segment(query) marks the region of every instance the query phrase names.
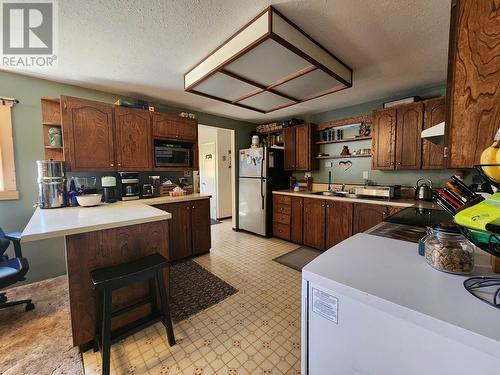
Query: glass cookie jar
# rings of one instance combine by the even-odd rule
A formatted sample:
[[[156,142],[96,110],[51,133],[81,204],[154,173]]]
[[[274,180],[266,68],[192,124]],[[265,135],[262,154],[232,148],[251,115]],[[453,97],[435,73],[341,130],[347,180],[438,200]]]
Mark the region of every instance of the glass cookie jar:
[[[470,274],[474,268],[474,254],[475,246],[462,235],[456,227],[428,227],[424,244],[425,248],[425,256],[427,263],[437,270],[455,274]]]

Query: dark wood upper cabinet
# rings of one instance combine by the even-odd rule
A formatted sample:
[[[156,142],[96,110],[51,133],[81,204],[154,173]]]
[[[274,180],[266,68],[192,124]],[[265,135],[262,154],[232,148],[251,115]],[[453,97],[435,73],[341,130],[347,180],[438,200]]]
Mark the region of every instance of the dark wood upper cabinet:
[[[423,138],[422,143],[422,169],[439,169],[446,168],[444,154],[445,148],[445,144],[437,144]],[[424,129],[427,129],[435,125],[445,121],[446,106],[446,102],[444,97],[427,100],[424,104]]]
[[[388,109],[378,110],[374,111],[373,116],[372,154],[372,169],[395,169],[395,149],[396,115],[396,108],[390,108]]]
[[[285,128],[283,133],[284,139],[284,169],[286,170],[309,171],[317,168],[318,164],[315,159],[317,147],[314,142],[312,127],[313,126],[308,123]]]
[[[293,126],[292,127],[284,128],[283,132],[284,142],[284,170],[295,170],[296,154],[296,132]]]
[[[210,199],[205,199],[203,200],[196,200],[191,202],[191,215],[192,249],[192,254],[197,255],[209,252],[211,245],[210,204]]]
[[[389,215],[389,208],[384,205],[373,204],[363,203],[354,203],[353,228],[353,234],[362,233],[378,224],[382,222],[385,216]]]
[[[113,105],[65,96],[61,96],[61,103],[63,130],[63,137],[65,160],[67,163],[68,170],[77,171],[115,171],[113,116]]]
[[[353,203],[336,201],[330,200],[332,201],[326,201],[326,239],[325,248],[328,249],[348,238],[352,235],[353,219]]]
[[[196,142],[197,138],[197,120],[182,118],[172,115],[160,113],[153,113],[153,136],[163,138],[188,142]]]
[[[449,133],[448,144],[450,148],[449,168],[470,168],[479,163],[482,151],[492,143],[496,132],[499,127],[500,111],[500,43],[498,42],[500,33],[499,10],[498,1],[490,0],[453,0],[451,13],[447,90],[447,117],[446,122],[449,127]]]
[[[301,244],[303,241],[303,197],[292,197],[291,204],[290,233],[291,241],[297,243]]]
[[[324,250],[325,248],[325,200],[313,198],[304,198],[303,201],[304,206],[303,225],[303,244],[317,249]]]
[[[169,228],[169,237],[170,259],[171,261],[184,258],[191,256],[192,249],[191,236],[191,202],[180,202],[178,203],[171,203],[158,207],[165,210],[170,213],[171,213],[172,217],[168,222]]]
[[[311,158],[312,160],[311,149],[312,139],[311,128],[309,124],[304,124],[302,125],[295,126],[296,135],[295,136],[296,140],[295,157],[295,170],[308,171],[312,169]]]
[[[152,149],[151,126],[151,113],[147,111],[122,107],[115,107],[115,125],[117,145],[116,149],[117,157],[117,165],[119,170],[152,170]]]
[[[405,105],[397,108],[396,133],[396,150],[395,169],[421,169],[421,151],[422,143],[421,134],[423,126],[423,104],[418,102],[410,105]]]

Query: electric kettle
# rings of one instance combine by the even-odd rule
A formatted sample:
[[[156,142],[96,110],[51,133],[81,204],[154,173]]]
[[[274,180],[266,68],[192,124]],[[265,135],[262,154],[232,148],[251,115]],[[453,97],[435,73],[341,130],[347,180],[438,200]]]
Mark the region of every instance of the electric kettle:
[[[415,199],[418,200],[422,200],[431,201],[433,200],[432,189],[432,181],[429,179],[422,178],[418,180],[417,181],[415,187]],[[418,184],[422,181],[424,181],[428,182],[428,186],[425,182],[420,184]]]

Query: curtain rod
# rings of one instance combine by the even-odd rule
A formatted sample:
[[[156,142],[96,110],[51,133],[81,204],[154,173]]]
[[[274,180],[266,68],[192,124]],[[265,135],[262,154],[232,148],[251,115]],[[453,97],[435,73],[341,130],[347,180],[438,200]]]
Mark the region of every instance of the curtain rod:
[[[2,103],[9,102],[16,104],[19,103],[19,100],[12,98],[10,98],[0,97],[0,100]]]

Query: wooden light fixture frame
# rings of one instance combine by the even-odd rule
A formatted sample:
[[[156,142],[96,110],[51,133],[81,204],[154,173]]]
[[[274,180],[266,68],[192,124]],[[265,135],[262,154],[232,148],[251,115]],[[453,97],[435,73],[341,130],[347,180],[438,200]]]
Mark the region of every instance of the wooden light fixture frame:
[[[241,28],[221,45],[210,53],[187,72],[184,76],[185,91],[262,113],[267,113],[310,100],[352,87],[352,69],[341,60],[306,33],[294,23],[284,16],[273,7],[269,6]],[[273,40],[302,58],[312,65],[269,84],[267,86],[224,69],[230,64],[248,52],[260,45],[267,40]],[[198,67],[205,62],[257,21],[267,13],[267,32],[240,50],[235,54],[225,59],[214,67],[193,79],[189,78]],[[304,98],[297,98],[286,94],[279,91],[279,87],[284,84],[318,69],[336,79],[342,86],[316,93]],[[343,76],[300,49],[273,31],[273,13],[278,16],[294,29],[298,31],[318,48],[327,54],[333,63],[338,65],[345,72]],[[232,100],[216,96],[196,90],[196,86],[217,73],[220,73],[250,85],[255,86],[255,90]],[[243,100],[265,92],[268,92],[286,99],[292,102],[266,110],[256,108],[240,102]]]

